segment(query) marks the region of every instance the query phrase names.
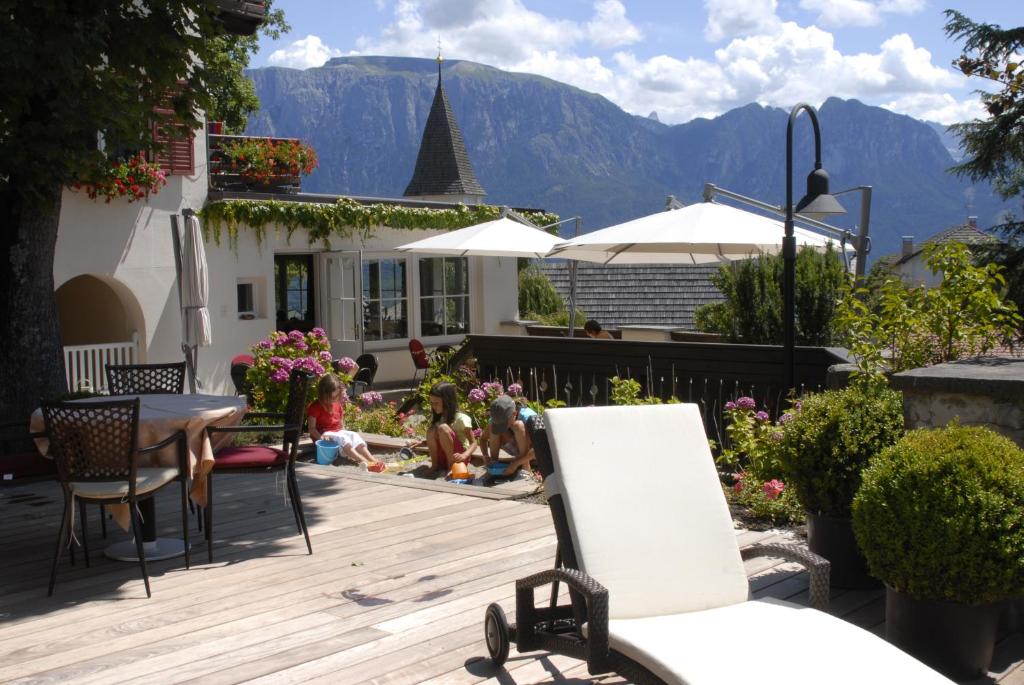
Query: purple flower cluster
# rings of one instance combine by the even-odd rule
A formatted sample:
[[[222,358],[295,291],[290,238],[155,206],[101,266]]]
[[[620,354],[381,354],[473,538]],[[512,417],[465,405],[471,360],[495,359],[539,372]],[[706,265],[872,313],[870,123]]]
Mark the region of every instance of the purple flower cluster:
[[[498,381],[482,383],[480,387],[484,392],[493,397],[501,394],[505,391],[503,385]]]
[[[302,357],[292,361],[292,369],[297,368],[302,369],[312,374],[317,377],[322,376],[325,372],[323,365],[313,357]]]
[[[509,395],[514,397],[521,396],[523,392],[522,384],[517,383],[513,383],[508,386],[507,391]]]
[[[321,351],[319,354],[319,358],[321,362],[328,363],[332,363],[332,354],[328,351]]]
[[[305,342],[305,336],[301,331],[293,330],[287,334],[289,340],[295,343],[300,342]]]
[[[765,411],[758,411],[755,415],[755,419],[759,421],[769,421],[771,416]]]
[[[736,407],[739,409],[752,410],[756,409],[756,402],[753,398],[746,396],[736,399]]]
[[[337,361],[337,366],[341,371],[343,373],[350,374],[356,370],[357,366],[356,362],[349,357],[343,357]]]
[[[315,337],[321,340],[326,340],[327,336],[326,332],[323,328],[319,327],[312,328],[311,334]]]
[[[369,408],[379,404],[383,404],[384,401],[382,396],[379,392],[373,391],[368,391],[363,393],[359,397],[359,402],[365,407]]]
[[[779,418],[778,422],[780,425],[788,423],[794,419],[794,414],[787,412],[782,414]]]
[[[469,401],[478,403],[486,401],[487,397],[488,397],[486,392],[480,388],[472,388],[468,393],[468,397]]]

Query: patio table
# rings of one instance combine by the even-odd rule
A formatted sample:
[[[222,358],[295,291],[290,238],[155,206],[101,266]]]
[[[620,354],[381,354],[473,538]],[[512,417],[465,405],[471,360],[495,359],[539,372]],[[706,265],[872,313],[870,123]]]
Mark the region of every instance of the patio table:
[[[190,498],[199,507],[207,504],[207,476],[213,467],[214,449],[232,438],[232,434],[218,434],[213,445],[206,430],[208,426],[222,427],[239,425],[246,411],[246,400],[240,397],[197,394],[140,394],[139,443],[141,447],[159,442],[181,429],[186,433],[189,453]],[[143,518],[143,535],[147,559],[154,560],[173,557],[184,553],[183,541],[156,537],[155,515],[152,497],[138,502]],[[144,456],[139,466],[178,466],[174,444],[164,449]],[[108,546],[105,552],[106,556],[122,560],[137,560],[134,543],[129,541]],[[130,518],[128,505],[107,505],[113,518],[123,530],[130,530]],[[32,413],[30,425],[31,432],[41,432],[44,426],[41,408]],[[131,396],[106,396],[76,400],[81,402],[135,399]],[[36,442],[41,454],[48,456],[48,439],[39,437]]]

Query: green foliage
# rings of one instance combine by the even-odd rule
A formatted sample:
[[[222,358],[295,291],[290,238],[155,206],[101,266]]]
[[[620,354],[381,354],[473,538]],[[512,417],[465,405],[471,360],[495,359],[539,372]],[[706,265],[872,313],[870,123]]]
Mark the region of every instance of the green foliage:
[[[726,490],[727,498],[733,503],[747,509],[750,514],[756,518],[768,521],[773,525],[789,525],[802,522],[805,518],[805,512],[792,490],[776,479],[762,480],[747,473],[736,474],[737,478],[732,487]],[[780,484],[784,489],[779,492]]]
[[[361,432],[397,437],[411,438],[417,436],[416,425],[406,415],[398,413],[394,402],[386,403],[376,403],[370,406],[364,406],[359,400],[345,404],[345,429]],[[425,426],[427,422],[421,421],[418,425]]]
[[[999,295],[1005,284],[1001,268],[998,264],[974,265],[967,246],[959,243],[944,243],[925,246],[926,262],[932,272],[942,272],[942,281],[937,287],[907,286],[896,276],[889,274],[873,293],[864,288],[845,291],[837,309],[836,325],[856,361],[859,374],[878,375],[888,369],[895,372],[981,354],[1003,343],[1008,343],[1019,337],[1022,320],[1013,302],[1006,301]]]
[[[699,331],[718,333],[735,342],[740,341],[752,344],[780,344],[783,339],[783,298],[782,291],[783,261],[780,255],[763,255],[752,259],[741,260],[722,265],[711,281],[725,297],[725,301],[702,306],[695,313],[695,325]],[[823,253],[805,247],[798,253],[795,265],[796,286],[794,293],[796,326],[795,335],[796,343],[802,345],[828,345],[833,342],[832,319],[839,291],[844,281],[843,267],[836,252],[830,248]]]
[[[625,379],[615,376],[610,379],[611,389],[611,400],[614,405],[647,405],[662,404],[661,399],[655,396],[643,398],[641,396],[641,384],[635,379]]]
[[[856,383],[840,391],[828,391],[807,397],[787,416],[780,419],[781,440],[775,444],[776,455],[787,483],[808,512],[835,517],[848,517],[854,496],[860,485],[862,472],[872,457],[902,437],[904,424],[901,395],[879,383]]]
[[[223,121],[226,133],[239,134],[244,133],[249,114],[258,110],[260,105],[253,83],[244,73],[250,62],[250,57],[258,51],[260,34],[274,40],[291,30],[285,19],[283,10],[273,9],[271,0],[265,2],[265,19],[256,34],[249,36],[225,35],[212,39],[211,59],[206,63],[207,71],[206,87],[210,100],[207,118],[212,121]]]
[[[970,604],[981,604],[1020,595],[1024,579],[1024,453],[1016,444],[986,428],[951,426],[945,428],[913,431],[872,460],[853,504],[853,525],[857,541],[867,560],[871,573],[892,587],[920,599],[955,601]]]
[[[531,265],[519,271],[518,277],[519,283],[519,311],[523,317],[532,319],[540,316],[557,314],[565,309],[565,305],[562,299],[546,275],[541,272],[537,267]]]
[[[115,0],[88,2],[4,2],[0,14],[0,60],[5,66],[0,75],[0,195],[12,194],[23,201],[46,196],[50,188],[71,183],[106,159],[94,143],[101,132],[108,146],[146,151],[155,148],[154,106],[162,106],[161,129],[181,123],[183,134],[201,126],[200,113],[211,105],[205,81],[211,76],[207,66],[218,51],[212,40],[219,32],[213,0],[155,0],[145,3],[144,12],[136,4]]]
[[[461,204],[455,209],[434,209],[377,203],[364,205],[349,198],[341,198],[332,204],[291,202],[272,200],[227,200],[208,203],[202,210],[204,236],[219,245],[221,240],[221,229],[226,230],[231,247],[236,248],[240,228],[245,227],[252,231],[258,245],[262,245],[268,227],[284,228],[288,241],[297,229],[307,229],[309,245],[319,241],[329,250],[331,237],[349,240],[358,237],[363,240],[371,236],[376,228],[384,226],[399,229],[456,229],[500,218],[500,207],[482,205],[467,207]],[[550,222],[553,215],[540,213],[526,213],[530,220],[542,225]]]

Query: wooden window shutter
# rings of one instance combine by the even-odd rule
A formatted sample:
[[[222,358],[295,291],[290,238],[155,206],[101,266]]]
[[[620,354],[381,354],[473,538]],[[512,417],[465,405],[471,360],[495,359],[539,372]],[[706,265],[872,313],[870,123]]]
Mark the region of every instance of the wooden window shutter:
[[[191,175],[195,174],[194,143],[194,133],[190,131],[183,137],[178,134],[185,131],[185,127],[180,124],[171,125],[176,135],[172,136],[166,131],[167,126],[160,123],[174,112],[159,107],[154,108],[153,137],[156,142],[164,144],[162,149],[150,155],[152,161],[160,166],[163,170],[172,175]]]

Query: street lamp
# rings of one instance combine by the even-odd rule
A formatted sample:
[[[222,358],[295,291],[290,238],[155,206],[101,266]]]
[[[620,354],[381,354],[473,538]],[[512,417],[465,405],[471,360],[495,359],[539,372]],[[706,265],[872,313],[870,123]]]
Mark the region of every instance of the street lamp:
[[[829,178],[821,163],[821,142],[820,129],[815,109],[810,104],[798,103],[791,111],[787,126],[785,222],[783,245],[783,279],[784,377],[787,389],[795,389],[795,276],[796,242],[794,234],[794,212],[817,219],[827,215],[845,213],[844,209],[829,192]],[[802,111],[807,111],[813,126],[815,141],[815,169],[807,176],[807,192],[794,209],[792,184],[793,162],[793,124]]]

